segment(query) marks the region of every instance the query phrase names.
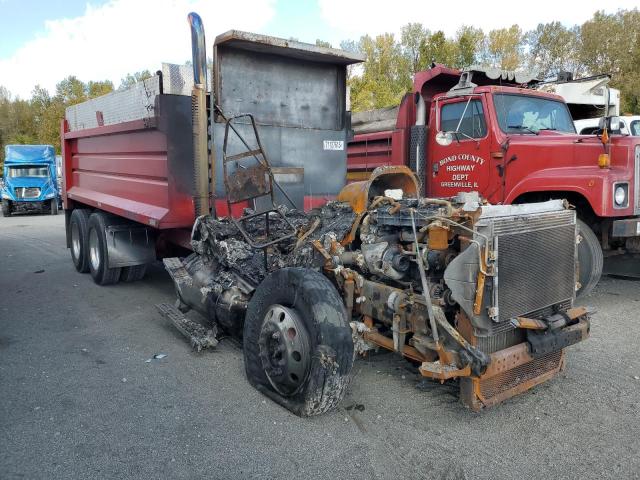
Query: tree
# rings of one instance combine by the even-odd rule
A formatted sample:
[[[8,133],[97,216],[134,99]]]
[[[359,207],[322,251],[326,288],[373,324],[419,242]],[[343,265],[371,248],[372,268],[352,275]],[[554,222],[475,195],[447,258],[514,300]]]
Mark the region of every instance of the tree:
[[[557,75],[561,71],[571,72],[575,79],[584,72],[584,67],[578,56],[580,45],[580,28],[576,26],[568,28],[557,21],[545,24],[539,24],[536,28],[525,35],[525,42],[529,49],[527,66],[533,71],[537,71],[540,78],[546,78]]]
[[[93,98],[101,96],[114,91],[114,87],[113,83],[109,80],[105,80],[103,81],[89,81],[87,85],[87,94],[89,98]]]
[[[524,38],[521,30],[518,25],[512,25],[512,27],[493,30],[488,33],[488,42],[486,48],[486,53],[487,59],[492,66],[498,68],[506,70],[515,70],[519,68],[523,61],[523,42]]]
[[[406,57],[411,73],[413,74],[420,70],[424,65],[421,56],[421,47],[430,33],[419,23],[409,23],[402,27],[401,34],[401,40],[400,42],[403,55]]]
[[[56,97],[64,103],[68,105],[80,103],[87,99],[86,89],[86,85],[75,76],[68,76],[56,85]]]
[[[331,43],[318,39],[316,39],[315,44],[316,46],[326,48],[332,48],[332,47]]]
[[[367,35],[361,38],[357,48],[366,57],[366,61],[362,67],[362,74],[358,76],[353,75],[350,79],[352,109],[355,111],[387,107],[397,105],[411,86],[411,75],[409,71],[407,59],[403,55],[400,46],[395,40],[393,34],[388,34],[379,35],[374,39]]]
[[[132,74],[128,74],[123,78],[121,80],[118,90],[122,90],[126,89],[130,87],[136,83],[147,79],[152,77],[151,71],[144,69],[146,70],[139,71]]]
[[[591,20],[584,23],[581,28],[581,44],[579,54],[579,58],[589,74],[607,73],[612,76],[611,86],[620,89],[622,94],[622,112],[637,112],[640,107],[640,48],[638,44],[640,37],[640,12],[636,9],[632,10],[620,10],[613,14],[607,14],[601,11],[595,13]]]
[[[455,36],[456,50],[454,67],[463,69],[480,62],[478,56],[485,41],[485,35],[482,29],[475,28],[471,26],[463,26],[458,29]]]
[[[453,67],[456,62],[456,46],[454,42],[446,37],[443,31],[437,31],[431,34],[427,34],[420,47],[420,69],[425,69],[433,62]]]

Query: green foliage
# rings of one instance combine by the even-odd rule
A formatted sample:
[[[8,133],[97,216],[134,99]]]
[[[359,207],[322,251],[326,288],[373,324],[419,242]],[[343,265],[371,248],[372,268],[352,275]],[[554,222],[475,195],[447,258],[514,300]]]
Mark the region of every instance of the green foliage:
[[[568,28],[558,22],[552,22],[547,24],[539,24],[535,29],[526,35],[525,42],[529,49],[528,60],[528,68],[537,71],[540,78],[546,78],[554,76],[562,71],[571,72],[575,78],[583,74],[586,66],[579,60],[580,50],[580,29],[576,26]]]
[[[411,77],[408,60],[403,54],[401,46],[395,40],[393,34],[378,35],[375,39],[368,36],[361,37],[356,49],[366,57],[366,61],[362,67],[362,75],[352,75],[350,79],[351,95],[351,103],[354,110],[363,110],[381,108],[398,104],[411,85]]]
[[[394,41],[392,35],[384,34],[373,39],[367,35],[358,41],[349,40],[341,43],[341,49],[363,53],[367,58],[365,65],[352,67],[348,71],[348,80],[351,90],[352,109],[356,111],[395,105],[410,88],[413,75],[418,71],[428,69],[433,62],[460,69],[479,64],[507,70],[532,70],[540,78],[553,77],[561,71],[571,72],[575,78],[603,73],[612,74],[611,86],[620,89],[622,97],[621,112],[626,113],[640,113],[640,11],[634,10],[620,10],[613,14],[598,12],[583,25],[566,26],[559,22],[540,24],[534,30],[524,33],[518,25],[484,32],[480,29],[463,25],[451,39],[441,31],[431,32],[419,23],[410,23],[401,28],[400,42]]]
[[[89,98],[93,98],[101,96],[109,93],[114,91],[114,87],[113,82],[107,80],[105,81],[89,81],[87,85],[87,95]]]
[[[456,60],[456,44],[453,40],[446,37],[443,31],[437,31],[431,34],[427,33],[420,46],[420,60],[419,65],[421,69],[427,68],[431,63],[442,64],[449,66],[455,66]]]
[[[611,85],[621,91],[622,98],[621,113],[640,113],[640,12],[635,8],[610,14],[599,12],[581,26],[566,26],[558,22],[540,24],[532,31],[523,33],[517,25],[487,32],[470,26],[462,26],[451,39],[441,31],[431,32],[419,23],[409,23],[402,28],[399,40],[387,33],[375,37],[365,36],[357,40],[342,41],[339,47],[346,51],[363,54],[367,63],[348,67],[347,71],[353,111],[357,111],[397,105],[411,88],[413,75],[418,71],[428,69],[432,61],[456,68],[465,68],[477,63],[509,70],[528,68],[538,72],[539,77],[553,76],[562,71],[572,72],[575,77],[604,73],[612,74]],[[35,87],[29,100],[14,99],[6,88],[0,86],[0,169],[4,155],[4,145],[11,143],[52,144],[60,151],[59,128],[66,107],[114,91],[114,84],[109,80],[83,82],[74,76],[69,76],[57,84],[53,95],[39,85]],[[148,69],[124,76],[117,89],[124,89],[153,75]],[[317,39],[316,46],[331,47],[330,43]]]
[[[429,33],[420,23],[410,23],[401,28],[401,47],[404,55],[407,60],[412,73],[414,73],[420,70],[422,61],[421,50],[422,45]]]
[[[132,74],[127,74],[123,79],[122,77],[120,85],[117,90],[124,90],[130,87],[136,83],[147,79],[152,77],[151,71],[144,69],[146,70],[139,71]],[[187,64],[191,64],[188,61]]]
[[[621,10],[614,14],[606,14],[602,12],[597,12],[592,19],[584,23],[581,28],[581,36],[580,61],[584,64],[587,71],[594,73],[610,73],[612,77],[611,85],[621,90],[622,100],[621,111],[627,113],[640,112],[640,13],[637,8],[632,10]]]
[[[70,76],[57,83],[53,97],[43,86],[36,85],[29,100],[13,99],[9,91],[0,85],[0,172],[4,159],[4,146],[8,144],[49,144],[55,147],[57,153],[60,153],[60,133],[61,121],[64,117],[66,107],[112,92],[114,88],[113,83],[108,80],[83,82],[74,76]],[[151,76],[147,70],[127,75],[123,81],[128,81],[132,83]]]
[[[454,66],[457,68],[466,68],[478,63],[480,51],[485,41],[485,35],[482,30],[471,26],[463,26],[456,32],[455,44],[455,61]]]
[[[486,53],[490,64],[501,69],[508,70],[516,70],[523,64],[523,44],[524,37],[519,25],[512,25],[511,27],[493,30],[489,32]]]

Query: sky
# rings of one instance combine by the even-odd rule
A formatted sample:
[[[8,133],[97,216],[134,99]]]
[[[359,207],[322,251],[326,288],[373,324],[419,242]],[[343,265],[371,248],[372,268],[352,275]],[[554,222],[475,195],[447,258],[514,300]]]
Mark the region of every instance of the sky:
[[[600,8],[611,14],[617,10],[637,7],[639,0],[561,2],[556,0],[541,0],[525,5],[521,2],[482,1],[458,0],[450,11],[441,7],[443,3],[424,0],[75,0],[0,0],[0,84],[8,89],[14,97],[29,98],[34,86],[39,84],[53,93],[57,82],[72,74],[84,81],[110,79],[117,86],[125,74],[146,69],[156,72],[163,62],[183,63],[190,58],[190,38],[187,15],[191,10],[199,13],[203,20],[209,53],[215,36],[230,29],[243,30],[313,43],[317,38],[329,42],[337,48],[342,40],[389,32],[399,34],[401,27],[410,22],[419,22],[431,30],[441,30],[452,36],[461,25],[472,25],[487,30],[518,24],[525,32],[538,24],[558,20],[568,26],[585,22]]]

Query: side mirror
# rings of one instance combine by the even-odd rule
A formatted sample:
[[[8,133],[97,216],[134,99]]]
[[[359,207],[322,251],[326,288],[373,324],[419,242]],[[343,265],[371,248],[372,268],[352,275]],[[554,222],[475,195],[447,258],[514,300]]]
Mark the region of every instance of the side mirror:
[[[611,116],[613,117],[609,117],[609,130],[612,131],[619,131],[620,129],[621,121],[619,117],[617,116]]]
[[[438,144],[442,146],[450,146],[453,141],[453,134],[450,132],[446,132],[440,131],[436,133],[435,139]]]
[[[604,130],[606,128],[608,132],[616,131],[620,131],[621,121],[620,117],[616,116],[609,116],[600,118],[598,127],[600,130]]]

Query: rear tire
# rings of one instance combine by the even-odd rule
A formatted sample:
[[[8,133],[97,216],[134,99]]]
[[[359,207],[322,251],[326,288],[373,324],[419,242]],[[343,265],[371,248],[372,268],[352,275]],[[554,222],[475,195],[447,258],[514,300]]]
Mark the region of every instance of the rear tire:
[[[579,289],[576,293],[577,297],[584,296],[590,294],[600,279],[603,268],[603,252],[599,240],[588,225],[581,220],[577,220],[578,228],[581,239],[577,247],[578,251],[578,280],[581,285]]]
[[[10,217],[11,215],[11,206],[10,201],[6,199],[2,199],[2,213],[4,217]]]
[[[144,276],[147,268],[147,264],[124,267],[121,270],[120,281],[129,283],[141,280]]]
[[[120,267],[112,268],[108,268],[108,257],[106,233],[106,229],[108,222],[108,216],[101,212],[96,212],[91,215],[89,219],[88,243],[89,270],[95,283],[101,285],[108,285],[117,283],[119,281],[122,269]]]
[[[56,198],[50,200],[50,211],[51,215],[58,215],[59,211],[58,206],[58,202]]]
[[[88,226],[90,211],[86,209],[74,209],[71,214],[69,223],[70,247],[72,260],[76,269],[80,273],[85,273],[89,272],[88,246]]]
[[[344,396],[350,381],[353,362],[353,342],[345,308],[342,299],[331,282],[318,272],[301,268],[283,268],[272,273],[258,286],[248,306],[243,333],[243,344],[245,369],[249,382],[262,393],[299,416],[309,416],[321,414],[335,408]]]

